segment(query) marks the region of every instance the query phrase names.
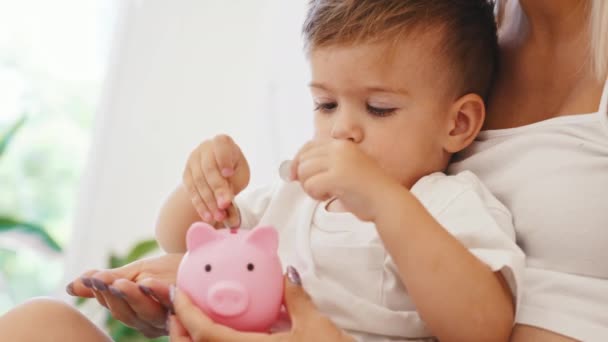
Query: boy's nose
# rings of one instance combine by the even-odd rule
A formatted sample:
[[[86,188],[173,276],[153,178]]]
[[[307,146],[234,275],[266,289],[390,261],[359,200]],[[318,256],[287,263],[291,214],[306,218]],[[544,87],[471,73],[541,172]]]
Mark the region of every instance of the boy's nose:
[[[335,120],[333,123],[331,134],[332,138],[337,139],[349,140],[358,143],[363,139],[363,131],[361,127],[357,121],[349,115],[340,113],[338,116],[337,114]]]

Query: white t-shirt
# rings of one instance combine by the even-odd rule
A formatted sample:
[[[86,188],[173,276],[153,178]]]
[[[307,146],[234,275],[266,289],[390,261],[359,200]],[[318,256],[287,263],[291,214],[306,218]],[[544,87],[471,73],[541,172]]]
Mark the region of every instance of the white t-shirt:
[[[525,251],[527,263],[523,295],[517,318],[518,323],[536,326],[584,341],[608,341],[608,85],[607,81],[598,112],[594,113],[559,117],[516,128],[485,131],[481,133],[471,147],[459,156],[449,168],[450,173],[472,170],[484,183],[513,214],[518,245]]]
[[[421,320],[400,279],[393,261],[384,248],[373,223],[362,222],[350,213],[335,213],[326,211],[326,202],[318,202],[307,196],[297,182],[287,183],[281,181],[274,185],[245,192],[237,197],[235,201],[241,213],[241,224],[243,228],[251,228],[258,225],[273,225],[279,232],[279,256],[284,266],[294,265],[300,273],[304,286],[321,312],[326,314],[337,324],[359,340],[370,341],[396,341],[414,338],[421,339],[431,337],[430,333]],[[518,298],[524,264],[524,255],[515,243],[511,215],[505,207],[495,199],[471,172],[464,172],[453,176],[437,173],[424,177],[415,184],[411,191],[440,223],[475,255],[495,271],[502,271],[515,297]]]

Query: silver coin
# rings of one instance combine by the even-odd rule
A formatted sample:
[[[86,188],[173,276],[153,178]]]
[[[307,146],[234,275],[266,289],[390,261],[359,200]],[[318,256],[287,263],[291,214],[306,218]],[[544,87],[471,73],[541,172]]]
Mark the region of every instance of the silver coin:
[[[290,160],[284,160],[280,165],[279,170],[279,174],[282,180],[288,182],[292,180],[290,178],[292,161]]]

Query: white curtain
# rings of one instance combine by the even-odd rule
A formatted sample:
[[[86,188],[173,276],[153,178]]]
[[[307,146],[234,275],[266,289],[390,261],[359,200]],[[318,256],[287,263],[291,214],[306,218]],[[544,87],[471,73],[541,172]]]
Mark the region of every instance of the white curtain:
[[[291,156],[312,134],[312,108],[307,90],[308,70],[303,56],[300,29],[305,13],[306,0],[127,0],[122,5],[109,71],[95,125],[94,139],[74,221],[73,240],[67,248],[66,281],[86,269],[106,267],[110,251],[123,252],[137,240],[153,236],[156,217],[162,202],[179,181],[189,152],[202,140],[220,133],[229,133],[240,144],[250,162],[252,170],[252,186],[265,183],[277,176],[277,168],[280,161]]]

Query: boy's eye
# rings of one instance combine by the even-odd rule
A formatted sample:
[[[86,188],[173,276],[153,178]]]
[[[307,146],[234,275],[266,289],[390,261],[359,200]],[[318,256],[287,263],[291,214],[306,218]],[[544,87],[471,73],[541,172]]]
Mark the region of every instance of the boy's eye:
[[[371,114],[375,116],[381,117],[388,116],[395,112],[397,108],[380,108],[372,106],[368,104],[367,107],[367,111]]]
[[[315,103],[315,107],[314,109],[315,111],[319,111],[324,113],[328,113],[336,109],[338,105],[334,102],[328,102],[326,103]]]

